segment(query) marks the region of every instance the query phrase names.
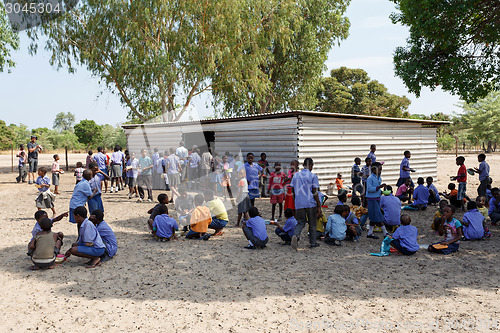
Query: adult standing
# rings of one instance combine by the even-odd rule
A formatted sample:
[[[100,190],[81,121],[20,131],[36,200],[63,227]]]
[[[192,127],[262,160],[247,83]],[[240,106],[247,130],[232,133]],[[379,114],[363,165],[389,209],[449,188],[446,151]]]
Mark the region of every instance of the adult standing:
[[[29,165],[28,178],[28,184],[30,184],[34,183],[36,178],[35,174],[37,173],[38,167],[38,155],[42,150],[42,146],[36,143],[37,139],[37,135],[32,135],[31,137],[31,141],[27,144],[28,152],[28,161]]]
[[[151,158],[147,154],[147,150],[142,148],[141,152],[141,156],[139,159],[139,170],[138,181],[137,181],[139,196],[138,202],[142,202],[144,199],[144,187],[146,187],[148,194],[148,202],[153,202],[152,187],[152,180],[153,162]]]
[[[295,216],[298,223],[295,228],[294,235],[291,241],[291,245],[294,250],[297,250],[298,240],[303,229],[307,222],[309,225],[309,234],[310,248],[318,247],[319,245],[316,239],[316,219],[321,216],[322,212],[318,193],[319,191],[319,183],[317,175],[312,173],[313,165],[313,160],[310,158],[306,158],[303,164],[304,168],[299,172],[295,173],[290,184],[295,204]]]
[[[111,180],[111,184],[110,193],[113,193],[113,182],[117,183],[116,184],[116,193],[121,190],[123,190],[123,183],[121,182],[122,178],[122,173],[124,161],[124,155],[122,151],[120,146],[116,145],[113,152],[110,160],[111,170],[110,174]]]
[[[156,171],[156,170],[160,156],[158,148],[154,148],[154,152],[151,158],[153,162],[153,171],[152,175],[153,189],[159,189],[159,185],[160,177]]]
[[[189,155],[189,151],[184,147],[184,143],[185,142],[181,141],[179,142],[179,146],[176,150],[175,153],[179,158],[180,159],[181,171],[180,179],[181,183],[185,181],[187,176],[187,169],[188,165],[187,163],[187,159]]]
[[[180,159],[175,153],[176,150],[173,147],[169,149],[170,155],[163,161],[164,167],[164,171],[167,175],[168,180],[171,193],[171,202],[175,202],[175,197],[179,196],[178,188],[181,182],[180,180],[181,166]]]

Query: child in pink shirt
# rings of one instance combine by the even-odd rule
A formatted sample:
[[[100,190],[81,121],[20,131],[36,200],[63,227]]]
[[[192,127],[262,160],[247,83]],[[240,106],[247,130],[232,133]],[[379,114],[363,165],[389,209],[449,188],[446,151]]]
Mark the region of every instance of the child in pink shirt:
[[[284,185],[286,177],[285,173],[281,171],[281,163],[277,161],[274,165],[275,171],[270,174],[269,179],[268,190],[270,194],[270,202],[272,205],[272,221],[275,217],[276,204],[279,204],[279,217],[278,221],[282,219],[283,206],[283,202],[285,197],[285,192]]]

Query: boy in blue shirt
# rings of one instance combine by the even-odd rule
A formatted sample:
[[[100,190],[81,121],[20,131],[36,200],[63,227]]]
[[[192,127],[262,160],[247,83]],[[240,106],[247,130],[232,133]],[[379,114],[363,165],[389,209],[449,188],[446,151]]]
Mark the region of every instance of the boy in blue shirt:
[[[384,224],[392,228],[400,224],[401,206],[401,202],[399,198],[393,195],[392,191],[393,191],[391,186],[387,186],[385,190],[390,192],[390,194],[382,196],[380,202],[380,206],[383,211],[384,217]]]
[[[100,265],[102,255],[104,255],[106,247],[94,224],[87,218],[87,211],[85,207],[79,206],[74,209],[73,214],[75,221],[79,227],[79,236],[77,242],[72,244],[72,246],[65,254],[66,259],[72,255],[73,255],[90,259],[90,261],[86,263],[86,268],[93,268]]]
[[[254,153],[248,153],[246,157],[247,162],[238,169],[239,172],[244,167],[246,172],[246,177],[248,184],[248,193],[252,207],[255,203],[255,198],[260,198],[260,176],[263,172],[263,168],[256,163],[254,163]]]
[[[433,177],[427,177],[426,180],[427,186],[426,186],[429,192],[429,196],[428,201],[429,204],[434,204],[434,205],[440,202],[441,200],[439,193],[437,189],[433,183]]]
[[[400,165],[400,176],[397,182],[396,186],[398,187],[405,183],[407,179],[410,179],[411,183],[411,187],[414,187],[414,183],[411,179],[410,172],[415,172],[415,170],[410,168],[410,164],[409,161],[411,157],[411,152],[407,150],[404,153],[404,157]]]
[[[327,224],[325,230],[325,237],[324,242],[329,245],[335,245],[339,246],[342,245],[341,241],[345,239],[347,230],[346,219],[351,209],[347,206],[341,205],[337,205],[334,210],[334,214],[329,216]],[[349,208],[348,210],[343,208]]]
[[[159,208],[159,213],[154,219],[152,226],[152,234],[157,237],[161,242],[169,241],[177,238],[174,232],[178,230],[178,225],[174,218],[168,216],[168,210],[167,206],[162,204]]]
[[[361,184],[361,178],[362,174],[360,169],[361,159],[357,156],[354,160],[354,164],[351,169],[351,174],[352,192],[352,196],[362,195],[363,193],[362,187]]]
[[[245,248],[248,249],[264,248],[269,240],[264,219],[259,215],[259,210],[255,207],[250,207],[249,212],[250,219],[242,222],[242,228],[243,232],[249,243]]]
[[[83,173],[83,179],[79,183],[75,185],[72,196],[70,200],[69,219],[70,223],[77,223],[74,216],[74,211],[77,207],[84,206],[87,202],[88,198],[92,196],[92,192],[91,187],[89,182],[92,177],[92,171],[86,168]]]
[[[406,255],[413,255],[418,251],[420,247],[417,242],[418,232],[416,227],[410,225],[411,219],[409,215],[402,215],[400,219],[401,225],[394,233],[393,235],[388,237],[393,239],[390,244],[390,246],[396,249],[399,254]]]
[[[411,206],[418,209],[419,210],[426,210],[428,202],[429,195],[429,191],[427,187],[424,186],[424,179],[420,176],[417,181],[418,185],[415,189],[413,193],[414,200]]]
[[[106,248],[105,253],[101,257],[101,262],[105,262],[111,259],[117,252],[117,240],[116,236],[113,231],[109,226],[103,219],[104,215],[103,210],[97,209],[90,214],[89,219],[95,226],[104,243]]]
[[[274,221],[270,223],[276,226],[275,233],[285,242],[284,245],[289,245],[291,244],[291,240],[294,234],[295,226],[297,225],[297,221],[293,215],[293,211],[291,208],[287,208],[286,210],[285,208],[284,214],[287,219],[285,223],[284,227],[281,227],[278,222]]]
[[[480,184],[477,190],[479,196],[485,196],[486,198],[486,192],[489,182],[489,174],[490,168],[488,164],[486,163],[485,158],[486,160],[486,155],[482,153],[478,155],[478,162],[480,163],[478,168],[474,168],[474,171],[479,174],[479,178]]]
[[[463,233],[465,240],[472,240],[483,239],[485,232],[485,218],[482,213],[478,211],[476,201],[471,201],[467,203],[467,212],[464,214],[462,223],[463,227]]]
[[[500,189],[498,188],[493,188],[491,189],[492,197],[489,202],[489,207],[488,214],[491,220],[491,224],[496,226],[499,221],[500,223]]]

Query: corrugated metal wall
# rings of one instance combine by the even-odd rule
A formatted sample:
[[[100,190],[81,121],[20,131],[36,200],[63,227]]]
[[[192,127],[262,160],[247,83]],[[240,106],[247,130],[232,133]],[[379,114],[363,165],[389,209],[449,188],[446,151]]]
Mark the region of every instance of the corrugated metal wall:
[[[281,162],[283,166],[287,168],[291,160],[297,158],[297,137],[298,131],[297,124],[298,120],[296,116],[270,119],[227,122],[223,122],[214,124],[202,124],[205,131],[215,131],[215,150],[222,154],[226,151],[233,153],[241,152],[244,159],[248,152],[254,153],[256,162],[260,159],[260,154],[264,151],[267,155],[267,159],[272,166],[274,162]]]
[[[410,166],[418,171],[411,174],[415,182],[418,177],[426,177],[431,176],[437,179],[437,151],[436,128],[422,128],[421,124],[415,123],[378,121],[374,120],[355,120],[301,115],[299,123],[298,142],[298,155],[301,163],[305,157],[312,157],[315,163],[313,172],[319,176],[321,189],[325,189],[330,182],[335,182],[337,172],[342,173],[345,184],[350,184],[350,171],[356,157],[360,157],[363,165],[371,144],[377,144],[377,161],[385,161],[382,174],[383,181],[389,185],[394,185],[399,177],[399,168],[405,150],[410,150],[412,154],[410,161]]]

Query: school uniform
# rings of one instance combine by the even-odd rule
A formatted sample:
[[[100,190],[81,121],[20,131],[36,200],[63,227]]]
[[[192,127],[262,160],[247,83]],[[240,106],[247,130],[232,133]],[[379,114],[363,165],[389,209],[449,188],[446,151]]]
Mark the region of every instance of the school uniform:
[[[101,187],[102,177],[98,172],[89,182],[92,192],[93,194],[95,190],[97,192],[89,199],[88,200],[88,205],[89,213],[92,213],[94,210],[99,209],[103,211],[104,211],[102,199],[102,192]]]
[[[116,235],[114,233],[107,223],[105,221],[101,221],[96,227],[97,230],[102,240],[105,245],[105,255],[106,255],[111,258],[115,255],[116,255],[118,247]]]
[[[165,166],[169,184],[169,186],[174,187],[180,186],[181,180],[178,169],[181,167],[181,161],[178,156],[174,155],[176,154],[171,154],[165,159],[163,161],[164,166]]]
[[[410,172],[409,170],[405,170],[402,168],[410,168],[409,158],[405,157],[404,157],[400,165],[400,175],[396,185],[398,187],[405,183],[407,179],[410,179],[411,183],[412,188],[414,185],[413,181],[411,179]]]
[[[245,168],[246,173],[246,177],[248,184],[249,197],[252,199],[259,198],[260,196],[259,187],[260,189],[259,172],[263,171],[262,167],[257,164],[257,163],[254,162],[250,165],[247,161],[245,164],[240,167],[238,171],[243,168]]]
[[[477,209],[473,209],[466,212],[463,217],[463,220],[469,224],[469,226],[465,226],[465,223],[464,223],[463,230],[464,237],[469,240],[482,239],[484,235],[484,230],[483,223],[485,218],[481,212]]]
[[[380,208],[380,204],[381,190],[376,188],[382,184],[382,178],[373,173],[367,178],[367,187],[366,198],[368,205],[368,215],[371,222],[376,223],[380,223],[384,222],[384,218],[381,212]]]
[[[489,180],[489,174],[490,168],[486,161],[482,161],[479,165],[478,169],[482,172],[479,173],[479,178],[480,184],[477,190],[479,196],[485,196],[486,198],[486,191],[488,186]]]
[[[93,223],[89,220],[85,219],[80,226],[78,242],[78,252],[86,254],[91,256],[98,257],[102,256],[105,252],[105,245],[97,229]],[[92,243],[92,246],[86,246],[85,243]]]
[[[45,208],[53,208],[54,206],[55,195],[50,192],[49,187],[41,187],[43,188],[38,188],[39,193],[36,199],[36,207],[44,209]],[[45,176],[43,177],[39,176],[35,182],[36,184],[41,185],[51,185],[51,181],[49,177]]]
[[[391,193],[390,195],[386,196],[382,196],[380,200],[380,207],[384,212],[384,224],[393,226],[400,225],[401,207],[401,202],[399,198],[395,196]]]
[[[495,198],[491,198],[491,199],[489,202],[489,207],[488,214],[491,220],[491,223],[494,224],[500,222],[500,200],[498,204],[496,204],[496,200]]]
[[[106,155],[101,152],[99,152],[93,155],[94,162],[95,161],[98,165],[99,170],[103,172],[108,175],[108,171],[106,165],[107,159]]]
[[[439,193],[437,189],[434,184],[431,184],[426,186],[429,192],[428,204],[429,203],[439,203],[441,200]]]
[[[413,195],[414,199],[412,206],[417,208],[420,209],[424,209],[427,207],[429,195],[429,190],[424,185],[420,185],[415,188]]]
[[[75,185],[72,196],[70,200],[69,221],[76,224],[73,213],[76,208],[80,206],[85,206],[89,197],[92,195],[92,190],[90,184],[86,179],[82,179],[79,183]]]
[[[275,230],[276,235],[278,235],[284,242],[288,244],[291,242],[291,238],[293,237],[295,228],[297,224],[297,220],[292,216],[286,220],[284,227],[282,229],[284,230],[279,230],[277,227]]]
[[[249,241],[250,244],[256,247],[265,247],[269,239],[267,233],[265,222],[263,218],[259,216],[251,218],[245,222],[247,226],[243,227],[243,231]]]
[[[316,245],[316,224],[317,204],[312,191],[315,187],[319,192],[319,184],[318,177],[308,169],[304,168],[299,172],[295,173],[290,184],[294,191],[295,197],[294,203],[296,212],[295,216],[298,222],[294,234],[298,239],[307,222],[309,225],[309,240],[311,245]]]
[[[341,215],[337,214],[333,214],[328,217],[328,219],[325,230],[325,237],[324,242],[330,245],[334,245],[335,241],[341,241],[345,239],[347,230],[346,221]]]
[[[356,163],[352,166],[351,171],[351,180],[353,192],[353,195],[357,195],[355,194],[357,193],[362,196],[363,192],[361,185],[361,178],[359,175],[360,171],[361,173],[360,166]]]
[[[173,230],[178,230],[178,225],[175,219],[171,217],[170,217],[166,214],[162,214],[156,216],[153,222],[153,231],[155,231],[157,237],[169,239],[173,236]]]
[[[404,255],[413,255],[418,251],[420,247],[417,242],[418,233],[418,229],[414,226],[410,225],[401,225],[393,234],[391,244],[397,249]]]

